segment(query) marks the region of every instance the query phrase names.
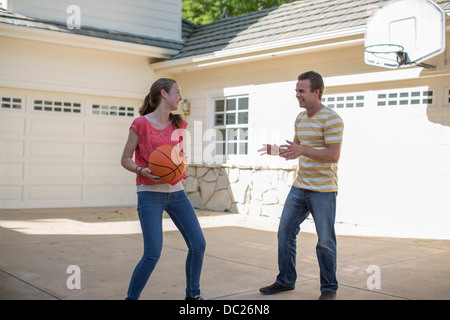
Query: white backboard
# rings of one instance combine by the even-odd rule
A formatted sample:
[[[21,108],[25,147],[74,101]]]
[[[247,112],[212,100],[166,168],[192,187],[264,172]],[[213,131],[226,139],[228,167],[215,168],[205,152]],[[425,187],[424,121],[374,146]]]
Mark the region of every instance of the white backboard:
[[[366,64],[389,68],[395,68],[416,65],[432,57],[441,53],[445,50],[445,13],[436,3],[430,0],[393,0],[375,12],[368,22],[365,35],[365,54],[364,58]]]

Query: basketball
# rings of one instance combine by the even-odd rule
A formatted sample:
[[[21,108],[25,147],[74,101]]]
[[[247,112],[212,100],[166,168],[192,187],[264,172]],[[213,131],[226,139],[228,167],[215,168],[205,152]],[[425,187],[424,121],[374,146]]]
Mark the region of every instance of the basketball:
[[[183,174],[185,170],[186,164],[185,160],[183,157],[183,153],[177,146],[167,145],[162,145],[153,151],[150,156],[148,163],[151,174],[159,177],[163,182],[169,183],[178,180]]]

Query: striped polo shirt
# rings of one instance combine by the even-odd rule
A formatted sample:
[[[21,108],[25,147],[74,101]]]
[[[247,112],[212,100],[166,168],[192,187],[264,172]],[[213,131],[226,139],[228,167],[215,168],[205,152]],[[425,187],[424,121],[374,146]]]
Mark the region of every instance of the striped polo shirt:
[[[310,118],[305,111],[300,113],[295,122],[295,134],[302,146],[311,147],[315,149],[325,149],[327,144],[338,143],[342,143],[343,135],[344,123],[337,113],[327,107],[323,107]],[[294,187],[322,192],[334,192],[338,190],[337,168],[337,163],[324,163],[313,160],[304,156],[299,156],[299,167],[296,179],[294,183]]]

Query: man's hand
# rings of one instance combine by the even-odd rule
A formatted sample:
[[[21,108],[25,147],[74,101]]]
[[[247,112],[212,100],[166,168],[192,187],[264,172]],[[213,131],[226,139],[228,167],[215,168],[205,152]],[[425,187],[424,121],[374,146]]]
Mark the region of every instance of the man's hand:
[[[281,145],[279,155],[287,160],[295,159],[301,156],[305,156],[318,162],[327,163],[338,163],[340,155],[341,143],[328,144],[324,149],[316,149],[300,145],[299,141],[295,141],[293,142],[286,140],[287,144],[285,145]]]
[[[281,145],[280,148],[279,155],[287,160],[295,159],[299,157],[303,154],[304,148],[299,143],[286,140],[287,144],[285,145]]]
[[[274,156],[279,155],[279,146],[275,145],[277,144],[270,145],[272,144],[263,144],[263,148],[262,148],[257,151],[262,153],[259,155],[272,155]]]

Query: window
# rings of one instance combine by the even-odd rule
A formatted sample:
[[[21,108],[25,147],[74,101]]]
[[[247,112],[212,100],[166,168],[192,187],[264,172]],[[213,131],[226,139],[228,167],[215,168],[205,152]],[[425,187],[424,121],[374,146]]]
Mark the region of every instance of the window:
[[[432,104],[433,100],[434,90],[409,89],[399,89],[391,92],[382,92],[378,93],[377,98],[377,106],[390,106],[423,105]]]
[[[39,100],[35,99],[33,105],[33,110],[38,111],[56,112],[61,113],[73,113],[80,114],[81,112],[81,103],[71,102],[56,101],[46,100]]]
[[[95,115],[111,116],[126,117],[134,117],[134,113],[135,111],[134,107],[118,106],[107,105],[93,104],[92,107],[92,114]]]
[[[216,138],[215,155],[218,156],[241,155],[248,155],[248,134],[249,112],[249,96],[237,96],[218,99],[214,100],[214,129],[216,129]]]
[[[364,107],[364,103],[365,97],[363,94],[348,94],[346,95],[327,95],[322,97],[322,103],[328,107],[331,108],[359,108]]]
[[[21,98],[13,97],[9,97],[1,96],[1,109],[21,110],[22,108],[23,110],[23,99]]]

